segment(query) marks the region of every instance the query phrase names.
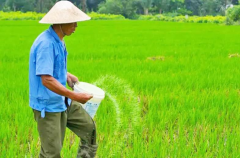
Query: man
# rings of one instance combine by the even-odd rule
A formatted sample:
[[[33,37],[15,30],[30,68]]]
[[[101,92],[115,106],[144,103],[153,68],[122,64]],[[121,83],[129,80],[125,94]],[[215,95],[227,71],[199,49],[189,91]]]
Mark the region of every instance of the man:
[[[66,127],[67,127],[77,135],[81,140],[78,152],[77,157],[89,158],[95,156],[97,150],[95,125],[92,119],[81,106],[78,102],[85,103],[94,96],[84,93],[77,93],[66,88],[66,82],[72,88],[74,83],[78,82],[78,78],[67,71],[67,53],[63,39],[65,36],[69,36],[75,31],[78,21],[83,21],[91,19],[87,15],[80,10],[69,1],[58,1],[52,8],[42,19],[40,23],[52,24],[49,29],[40,34],[34,42],[31,48],[30,56],[29,69],[30,97],[30,105],[33,110],[35,119],[37,123],[37,127],[41,142],[41,149],[39,157],[42,158],[61,158],[60,154],[63,144]],[[67,98],[69,98],[73,101],[70,103]]]

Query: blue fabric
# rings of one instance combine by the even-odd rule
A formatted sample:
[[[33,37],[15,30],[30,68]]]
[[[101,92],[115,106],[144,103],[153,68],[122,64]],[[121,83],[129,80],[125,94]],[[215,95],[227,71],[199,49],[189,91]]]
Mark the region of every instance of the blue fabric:
[[[47,88],[43,85],[41,79],[41,75],[49,75],[53,77],[64,86],[66,86],[67,78],[67,53],[64,42],[63,43],[50,25],[49,29],[40,34],[34,42],[31,48],[30,54],[29,67],[29,81],[30,89],[29,93],[30,97],[30,106],[34,109],[42,112],[42,117],[44,117],[45,112],[61,112],[66,110],[66,106],[64,101],[65,97],[57,94],[53,92]]]

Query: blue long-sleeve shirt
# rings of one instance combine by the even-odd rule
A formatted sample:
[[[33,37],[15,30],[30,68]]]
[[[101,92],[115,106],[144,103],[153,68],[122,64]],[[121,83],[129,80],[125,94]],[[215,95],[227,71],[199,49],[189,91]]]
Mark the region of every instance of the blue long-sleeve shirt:
[[[61,112],[66,110],[66,106],[64,101],[65,97],[57,94],[53,92],[47,88],[43,85],[41,79],[41,75],[49,75],[53,77],[64,86],[66,86],[67,76],[67,52],[65,46],[51,26],[50,25],[49,29],[40,34],[34,42],[31,48],[30,54],[29,67],[29,86],[30,90],[29,92],[30,102],[30,106],[34,109],[42,112],[42,117],[44,117],[45,112]]]

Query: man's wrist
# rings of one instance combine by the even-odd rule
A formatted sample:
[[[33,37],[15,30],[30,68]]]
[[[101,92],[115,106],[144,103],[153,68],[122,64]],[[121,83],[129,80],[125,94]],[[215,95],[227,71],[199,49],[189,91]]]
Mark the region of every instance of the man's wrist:
[[[67,89],[66,96],[67,97],[74,100],[74,96],[73,98],[74,95],[74,92],[70,90]]]

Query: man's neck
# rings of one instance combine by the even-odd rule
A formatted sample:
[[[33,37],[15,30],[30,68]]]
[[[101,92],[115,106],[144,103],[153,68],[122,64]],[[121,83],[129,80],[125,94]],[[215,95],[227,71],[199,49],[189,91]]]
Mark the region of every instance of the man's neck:
[[[61,25],[59,24],[56,24],[52,25],[53,29],[56,33],[60,39],[62,42],[64,37],[65,36],[61,29]]]

